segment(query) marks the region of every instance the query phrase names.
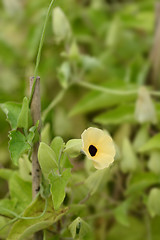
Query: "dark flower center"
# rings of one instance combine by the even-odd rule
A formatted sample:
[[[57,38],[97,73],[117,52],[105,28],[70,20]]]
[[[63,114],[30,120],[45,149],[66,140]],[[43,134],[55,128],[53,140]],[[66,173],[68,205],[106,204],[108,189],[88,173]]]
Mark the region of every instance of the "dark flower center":
[[[92,157],[96,155],[97,151],[97,148],[95,146],[91,145],[90,145],[88,149],[90,154]]]

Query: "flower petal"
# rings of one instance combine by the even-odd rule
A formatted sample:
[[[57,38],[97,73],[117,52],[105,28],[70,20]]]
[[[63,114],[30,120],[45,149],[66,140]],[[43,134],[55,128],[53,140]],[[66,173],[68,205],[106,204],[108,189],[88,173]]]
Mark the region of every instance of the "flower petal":
[[[113,157],[109,155],[102,155],[101,153],[101,157],[97,160],[98,159],[94,160],[93,161],[94,167],[97,169],[103,169],[107,167],[114,161],[114,157]]]
[[[89,159],[93,160],[93,165],[94,163],[95,168],[100,169],[110,166],[108,165],[114,161],[115,151],[115,149],[114,144],[112,139],[107,132],[97,128],[89,127],[88,129],[83,132],[81,136],[82,140],[82,151],[86,154]],[[94,146],[97,150],[98,151],[94,151]],[[91,151],[92,148],[92,153]]]

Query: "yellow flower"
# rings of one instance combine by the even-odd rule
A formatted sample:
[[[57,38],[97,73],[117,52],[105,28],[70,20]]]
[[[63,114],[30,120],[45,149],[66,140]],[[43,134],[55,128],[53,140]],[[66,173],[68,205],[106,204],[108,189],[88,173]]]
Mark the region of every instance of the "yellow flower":
[[[115,153],[115,149],[114,144],[112,139],[108,134],[108,133],[102,130],[97,128],[89,127],[88,129],[83,132],[81,136],[82,140],[82,150],[86,155],[88,158],[92,160],[95,168],[98,169],[102,169],[109,166],[114,160]]]

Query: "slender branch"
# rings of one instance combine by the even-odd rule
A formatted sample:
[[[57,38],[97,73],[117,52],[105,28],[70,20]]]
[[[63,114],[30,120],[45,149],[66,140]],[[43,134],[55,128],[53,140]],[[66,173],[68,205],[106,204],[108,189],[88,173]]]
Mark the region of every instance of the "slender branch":
[[[82,87],[83,87],[94,90],[102,92],[109,94],[120,95],[120,96],[129,95],[136,95],[138,94],[138,90],[129,90],[123,91],[125,90],[119,90],[111,89],[104,87],[100,86],[87,82],[82,81],[78,81],[77,83],[76,81],[76,84]],[[160,96],[160,91],[149,91],[150,94],[154,96]]]
[[[35,76],[33,83],[31,92],[29,102],[29,106],[31,103],[35,87],[37,74],[40,61],[41,55],[41,53],[43,45],[45,34],[45,32],[49,16],[50,16],[50,13],[52,9],[53,3],[54,5],[55,0],[52,0],[48,8],[44,24],[41,37],[39,45],[38,52],[36,60],[36,64],[34,74],[34,78]]]
[[[0,216],[10,219],[14,219],[11,217],[7,216],[3,214],[0,214]]]
[[[34,199],[39,191],[40,185],[41,170],[40,167],[38,160],[38,150],[40,139],[39,141],[35,143],[33,147],[32,160],[32,195]],[[31,104],[31,112],[33,123],[33,125],[36,125],[37,121],[39,121],[38,131],[40,135],[41,123],[41,108],[40,89],[40,78],[38,77],[37,76],[36,81],[35,89]],[[30,88],[31,90],[33,85],[34,79],[34,78],[33,76],[30,80]]]
[[[100,86],[87,82],[82,81],[78,81],[77,84],[83,87],[94,90],[102,92],[109,94],[122,95],[131,95],[131,94],[135,95],[139,92],[136,90],[130,90],[126,91],[120,90],[111,89]]]
[[[41,119],[41,107],[40,88],[40,77],[37,77],[35,83],[35,87],[31,103],[31,112],[33,123],[35,126],[38,120],[39,122],[38,130],[39,134],[39,140],[35,143],[34,143],[32,155],[32,198],[34,199],[39,191],[40,189],[41,175],[41,171],[40,166],[38,160],[38,151],[40,140]],[[35,240],[42,240],[43,238],[43,232],[41,231],[37,232],[36,232],[34,236]],[[30,91],[32,92],[34,81],[34,77],[30,78]]]

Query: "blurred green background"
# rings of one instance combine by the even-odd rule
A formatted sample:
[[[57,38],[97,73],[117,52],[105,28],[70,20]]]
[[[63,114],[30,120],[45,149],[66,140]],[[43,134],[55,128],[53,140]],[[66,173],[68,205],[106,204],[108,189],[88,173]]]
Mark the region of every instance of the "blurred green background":
[[[72,0],[57,0],[54,6],[59,6],[65,14],[66,22],[55,25],[54,12],[49,19],[46,32],[38,74],[41,79],[41,102],[43,111],[57,95],[62,88],[66,89],[63,99],[57,105],[47,116],[43,124],[48,139],[52,139],[56,135],[60,135],[66,140],[73,138],[79,138],[84,129],[91,125],[109,129],[117,145],[118,153],[117,160],[111,171],[110,177],[104,181],[103,187],[98,192],[89,204],[89,212],[96,214],[111,206],[112,211],[111,215],[99,217],[92,221],[96,239],[117,240],[120,236],[128,240],[154,239],[159,240],[160,234],[158,227],[160,223],[160,218],[155,216],[160,215],[160,207],[156,205],[156,210],[151,207],[147,210],[149,194],[153,187],[160,187],[160,169],[159,162],[160,156],[157,139],[156,143],[139,153],[139,147],[143,146],[149,139],[159,132],[160,106],[156,98],[154,98],[154,106],[156,110],[157,120],[156,124],[148,123],[140,123],[136,121],[134,115],[136,99],[136,94],[121,96],[94,91],[84,88],[79,82],[84,81],[112,89],[125,90],[136,90],[142,85],[150,84],[150,89],[155,89],[155,82],[149,79],[150,63],[150,56],[154,41],[155,31],[155,0],[149,0]],[[29,78],[33,76],[39,42],[46,13],[50,0],[1,0],[0,5],[0,102],[12,101],[21,102],[25,95],[29,96]],[[10,129],[4,113],[0,109],[0,167],[13,168],[8,151],[8,133]],[[0,197],[3,198],[7,192],[7,183],[0,179]],[[79,170],[88,169],[77,160],[75,167]],[[62,38],[58,40],[55,28],[62,28]],[[154,207],[160,200],[160,192],[154,201]],[[94,206],[94,202],[98,199],[100,203]],[[131,198],[136,195],[136,200]],[[72,83],[69,88],[65,87]]]

